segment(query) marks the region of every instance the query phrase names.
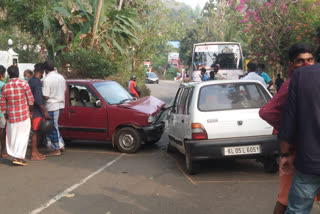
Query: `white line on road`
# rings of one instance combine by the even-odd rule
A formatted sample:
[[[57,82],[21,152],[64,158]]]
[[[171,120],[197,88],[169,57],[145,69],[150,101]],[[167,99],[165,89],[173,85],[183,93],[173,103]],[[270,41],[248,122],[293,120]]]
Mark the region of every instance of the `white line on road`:
[[[90,179],[104,170],[113,164],[120,159],[124,155],[120,155],[100,168],[99,169],[80,181],[80,182],[68,188],[51,199],[46,203],[42,205],[38,208],[30,212],[29,214],[37,214],[41,212],[59,200],[67,194],[68,194],[80,186],[85,183]]]

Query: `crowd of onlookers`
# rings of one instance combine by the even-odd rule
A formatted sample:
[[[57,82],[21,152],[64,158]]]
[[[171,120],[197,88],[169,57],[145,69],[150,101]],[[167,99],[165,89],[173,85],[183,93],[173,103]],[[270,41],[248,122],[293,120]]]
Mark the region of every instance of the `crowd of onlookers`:
[[[50,60],[43,63],[39,63],[34,66],[34,71],[28,70],[24,71],[24,80],[19,79],[19,69],[17,65],[13,65],[7,68],[0,66],[0,88],[1,92],[0,117],[1,158],[11,157],[13,159],[12,163],[16,165],[27,165],[25,159],[30,133],[32,129],[31,144],[31,151],[30,160],[43,160],[50,156],[58,156],[63,154],[64,150],[64,142],[59,132],[58,125],[58,121],[60,112],[65,106],[65,100],[66,82],[63,76],[56,71],[54,65]],[[46,154],[41,154],[38,150],[38,144],[45,142],[51,151]],[[5,79],[6,76],[10,77],[6,82]]]

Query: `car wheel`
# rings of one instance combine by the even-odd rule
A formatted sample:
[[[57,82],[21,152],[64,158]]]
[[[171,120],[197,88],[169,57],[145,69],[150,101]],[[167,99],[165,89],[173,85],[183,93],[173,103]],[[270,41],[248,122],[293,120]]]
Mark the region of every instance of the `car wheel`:
[[[134,153],[140,148],[141,144],[141,138],[139,133],[136,129],[129,127],[124,127],[117,131],[116,135],[115,136],[115,144],[117,148],[120,152],[127,153]]]
[[[185,156],[186,168],[187,173],[191,175],[198,173],[199,169],[199,164],[194,161],[192,161],[190,157],[186,152]]]
[[[157,81],[157,84],[159,84],[159,81]]]
[[[174,153],[178,151],[174,146],[172,146],[170,139],[167,147],[167,153]]]
[[[276,173],[278,171],[279,167],[277,160],[278,159],[274,156],[266,156],[264,162],[264,171],[268,173]]]

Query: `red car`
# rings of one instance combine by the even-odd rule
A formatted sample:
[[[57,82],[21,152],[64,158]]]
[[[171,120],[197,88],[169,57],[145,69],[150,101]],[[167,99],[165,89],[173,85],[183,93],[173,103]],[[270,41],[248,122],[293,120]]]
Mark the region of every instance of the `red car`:
[[[163,120],[166,116],[166,110],[164,102],[152,96],[145,97],[140,99],[133,98],[121,85],[114,81],[92,80],[67,80],[66,103],[65,107],[60,115],[59,122],[59,128],[63,139],[67,141],[74,140],[85,140],[108,141],[112,141],[113,146],[117,148],[120,152],[129,153],[133,153],[137,151],[142,143],[155,143],[159,141],[164,130],[164,124]]]

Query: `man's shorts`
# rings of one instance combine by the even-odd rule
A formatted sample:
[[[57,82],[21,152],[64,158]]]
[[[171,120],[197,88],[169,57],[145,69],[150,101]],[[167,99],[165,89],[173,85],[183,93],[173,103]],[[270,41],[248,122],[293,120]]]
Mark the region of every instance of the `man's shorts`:
[[[4,116],[3,116],[1,117],[0,118],[0,128],[5,128],[6,124],[6,120]]]
[[[37,118],[33,118],[32,121],[32,129],[33,131],[37,131],[39,128],[39,127],[42,117],[35,117]]]

